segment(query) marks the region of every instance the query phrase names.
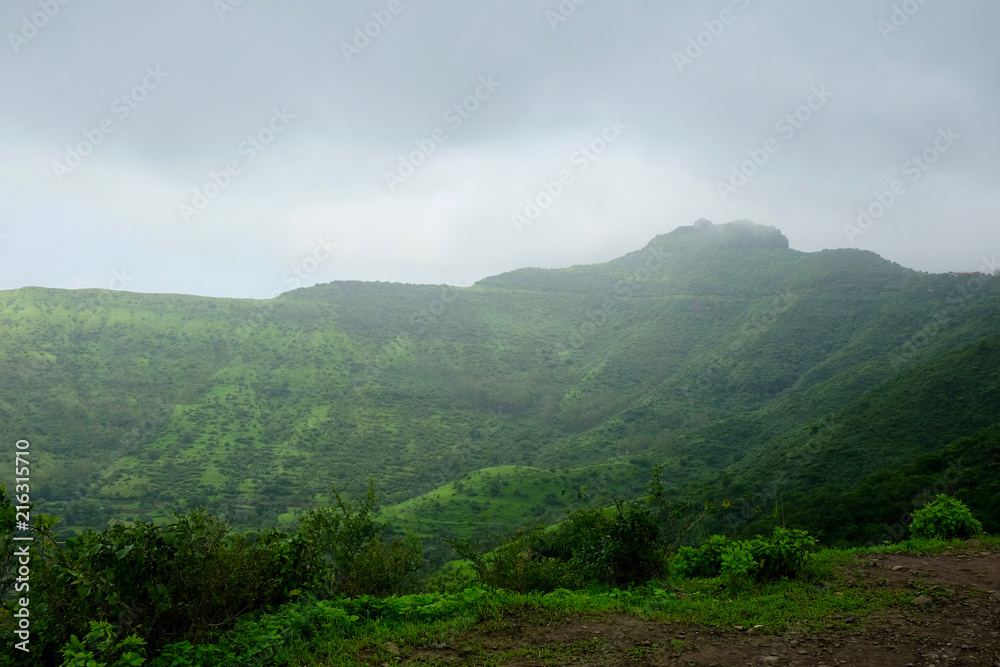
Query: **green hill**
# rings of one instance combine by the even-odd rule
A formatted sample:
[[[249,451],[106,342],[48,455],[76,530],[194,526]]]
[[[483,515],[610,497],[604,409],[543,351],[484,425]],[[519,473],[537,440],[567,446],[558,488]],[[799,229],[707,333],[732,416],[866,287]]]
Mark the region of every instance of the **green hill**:
[[[569,510],[615,496],[628,497],[640,495],[649,480],[650,471],[647,466],[622,462],[557,471],[523,466],[501,466],[481,469],[418,497],[386,508],[382,518],[399,532],[412,532],[419,537],[465,538],[478,534],[489,536],[491,527],[497,536],[504,536],[513,527],[539,522],[556,523],[564,519]]]
[[[282,513],[328,498],[330,486],[360,494],[372,475],[389,503],[404,503],[423,494],[436,519],[400,506],[395,516],[421,534],[467,524],[474,501],[491,522],[516,521],[550,511],[543,498],[591,471],[606,482],[601,493],[634,494],[644,481],[622,471],[664,464],[663,481],[677,492],[717,478],[724,492],[753,492],[795,451],[836,424],[842,433],[834,450],[789,473],[794,488],[847,479],[906,462],[996,420],[986,398],[996,376],[972,370],[980,341],[1000,331],[1000,296],[993,278],[919,274],[860,250],[794,252],[777,229],[742,222],[719,225],[703,221],[654,238],[645,248],[602,264],[555,270],[521,269],[464,288],[341,281],[293,291],[268,301],[30,288],[0,293],[0,438],[30,440],[37,454],[34,497],[74,525],[100,525],[110,517],[161,516],[180,503],[211,505],[245,526],[269,524]],[[452,517],[447,489],[479,469],[521,465],[521,473],[483,472],[501,478],[504,500],[475,492]]]
[[[941,493],[954,496],[966,503],[981,520],[986,531],[995,534],[1000,528],[1000,422],[956,441],[943,449],[920,454],[904,465],[874,472],[855,482],[843,484],[828,483],[806,491],[793,492],[785,497],[786,520],[820,535],[829,544],[878,544],[903,538],[912,512]],[[767,529],[768,521],[753,524],[750,531]]]

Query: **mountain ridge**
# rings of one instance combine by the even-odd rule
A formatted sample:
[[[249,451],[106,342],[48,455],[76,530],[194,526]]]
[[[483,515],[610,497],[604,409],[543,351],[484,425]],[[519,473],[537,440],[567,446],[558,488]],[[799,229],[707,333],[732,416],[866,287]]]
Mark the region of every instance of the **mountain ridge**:
[[[34,288],[0,292],[0,437],[32,440],[42,460],[41,494],[53,512],[81,516],[114,507],[118,516],[160,516],[177,504],[210,504],[251,525],[329,497],[329,486],[360,493],[372,474],[390,502],[406,501],[485,467],[519,465],[561,469],[633,460],[647,466],[664,463],[665,479],[674,489],[716,477],[755,451],[778,446],[804,425],[822,419],[891,377],[1000,330],[998,292],[991,278],[954,306],[955,290],[970,280],[909,270],[868,252],[846,249],[806,253],[788,248],[786,239],[776,228],[740,222],[712,226],[706,221],[656,237],[641,249],[601,264],[547,270],[523,269],[487,278],[469,287],[339,281],[301,288],[267,301]],[[928,324],[947,306],[951,317],[927,336]],[[760,477],[753,470],[731,469],[750,482]]]

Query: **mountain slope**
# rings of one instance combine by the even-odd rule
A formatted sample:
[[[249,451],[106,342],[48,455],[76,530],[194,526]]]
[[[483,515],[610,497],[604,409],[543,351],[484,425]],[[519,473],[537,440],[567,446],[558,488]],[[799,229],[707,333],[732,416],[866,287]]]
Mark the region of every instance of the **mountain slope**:
[[[647,247],[604,264],[556,270],[525,269],[486,279],[468,288],[335,281],[261,301],[28,288],[0,293],[0,437],[29,439],[40,456],[37,494],[57,512],[77,511],[88,498],[128,513],[158,513],[179,502],[218,503],[249,525],[325,497],[330,487],[361,492],[372,474],[390,502],[401,502],[491,465],[579,468],[624,459],[665,464],[664,482],[678,486],[716,476],[727,467],[753,483],[774,462],[767,451],[783,452],[807,428],[909,369],[1000,330],[999,294],[992,280],[978,278],[974,292],[966,279],[916,273],[861,250],[798,253],[776,229],[740,222],[722,226],[701,222],[655,238]]]

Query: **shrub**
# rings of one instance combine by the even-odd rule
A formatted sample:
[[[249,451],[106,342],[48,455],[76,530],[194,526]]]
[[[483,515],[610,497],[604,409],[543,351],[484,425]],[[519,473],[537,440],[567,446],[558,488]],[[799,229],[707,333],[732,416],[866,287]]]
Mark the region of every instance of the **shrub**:
[[[758,564],[756,578],[761,581],[774,580],[785,577],[792,578],[798,575],[810,550],[816,546],[816,540],[804,530],[788,529],[776,525],[771,538],[758,538],[748,541],[749,548]]]
[[[314,508],[300,517],[301,526],[292,539],[292,548],[306,586],[322,597],[395,594],[406,592],[413,584],[412,578],[421,565],[422,551],[420,543],[412,535],[405,538],[395,537],[388,541],[382,537],[388,525],[375,521],[379,500],[371,481],[367,494],[356,502],[345,502],[337,491],[333,490],[337,506]]]
[[[663,569],[663,557],[658,538],[659,530],[656,520],[648,510],[633,502],[616,501],[613,513],[600,509],[588,508],[575,511],[559,528],[550,531],[540,526],[506,541],[486,556],[468,541],[449,541],[459,555],[469,561],[481,581],[490,585],[516,591],[552,591],[558,588],[579,588],[588,583],[618,585],[645,582],[661,573]]]
[[[719,575],[722,564],[722,557],[731,543],[724,535],[712,535],[708,541],[699,547],[681,546],[670,563],[670,569],[672,573],[683,578],[711,578]]]
[[[982,525],[972,514],[971,510],[962,502],[952,497],[940,493],[936,499],[915,512],[910,526],[910,530],[913,537],[926,539],[940,539],[969,538],[974,537],[983,533]]]
[[[759,579],[760,569],[760,563],[756,560],[749,542],[737,542],[729,543],[721,556],[719,575],[730,588],[740,588],[751,582]]]
[[[188,660],[191,647],[233,626],[239,616],[289,601],[310,590],[325,596],[400,593],[410,586],[421,561],[421,548],[414,538],[383,539],[385,525],[374,521],[377,499],[371,484],[367,496],[358,503],[345,503],[338,494],[334,508],[318,508],[305,514],[298,532],[290,536],[274,529],[245,535],[232,533],[230,524],[203,510],[176,516],[166,527],[142,521],[115,525],[101,532],[90,531],[58,545],[50,532],[55,520],[38,514],[37,527],[40,538],[33,550],[32,603],[32,653],[28,664],[57,664],[61,657],[76,664],[109,662],[106,652],[138,635],[155,651],[172,642],[179,666]],[[8,503],[0,498],[0,594],[12,581],[12,513]],[[0,609],[0,640],[11,641],[15,630],[10,609]],[[113,629],[116,644],[109,644],[111,636],[96,635],[107,627]],[[128,639],[117,642],[118,632]]]
[[[209,628],[226,628],[241,614],[282,600],[291,581],[281,537],[275,533],[265,533],[252,544],[246,536],[230,534],[230,525],[202,510],[185,515],[176,515],[174,522],[164,527],[142,522],[126,525],[116,525],[100,533],[90,532],[68,541],[42,562],[38,580],[42,601],[65,637],[85,629],[90,621],[108,621],[127,633],[135,631],[155,646],[176,638],[198,639]]]
[[[760,536],[750,540],[732,541],[721,535],[714,535],[704,544],[699,547],[681,547],[671,562],[671,572],[677,576],[689,578],[697,577],[708,578],[723,576],[730,585],[742,580],[751,580],[759,582],[779,579],[783,577],[792,578],[798,575],[810,550],[816,545],[815,539],[805,531],[779,527],[774,528],[772,536],[767,538]]]
[[[204,645],[193,645],[185,640],[178,643],[165,645],[159,653],[148,663],[152,667],[201,667],[207,664],[218,666],[223,664],[224,654],[220,647],[216,644]]]
[[[64,660],[61,667],[142,667],[145,663],[145,641],[135,635],[130,635],[119,642],[117,633],[108,622],[90,621],[90,631],[81,642],[74,634],[61,650]],[[102,661],[98,662],[99,657]]]
[[[613,515],[597,509],[577,510],[556,533],[550,548],[554,556],[569,560],[579,568],[590,580],[609,585],[621,585],[646,581],[662,573],[663,558],[659,543],[659,527],[656,520],[648,510],[633,502],[616,501]]]
[[[467,540],[449,542],[461,558],[469,560],[480,581],[492,586],[518,592],[538,591],[549,592],[559,588],[581,588],[587,580],[580,568],[566,560],[545,554],[552,552],[548,543],[551,538],[545,534],[545,527],[537,527],[531,531],[508,540],[488,554],[483,554]]]

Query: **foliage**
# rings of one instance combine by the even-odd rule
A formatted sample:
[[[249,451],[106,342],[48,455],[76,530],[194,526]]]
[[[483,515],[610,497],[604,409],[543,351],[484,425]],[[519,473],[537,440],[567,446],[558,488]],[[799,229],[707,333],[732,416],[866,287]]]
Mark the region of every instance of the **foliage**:
[[[761,572],[761,565],[755,557],[755,551],[750,543],[743,541],[735,541],[730,543],[721,555],[718,576],[725,582],[727,586],[737,588],[745,586],[753,581],[762,579]]]
[[[846,484],[1000,420],[989,397],[995,382],[998,281],[919,274],[857,249],[804,254],[786,249],[778,231],[741,223],[683,228],[659,237],[642,250],[599,265],[510,272],[466,288],[347,282],[318,285],[264,301],[31,288],[0,292],[0,440],[24,437],[35,442],[46,472],[33,494],[74,527],[106,528],[110,507],[120,521],[143,515],[167,521],[175,503],[189,510],[202,504],[244,528],[269,526],[326,494],[331,483],[347,493],[363,493],[367,476],[375,471],[388,503],[406,501],[475,471],[504,465],[559,469],[593,467],[613,459],[661,463],[675,487],[710,479],[731,464],[733,483],[750,495],[774,470],[789,470],[788,491],[804,491],[829,482]],[[562,509],[542,499],[574,484],[549,479],[548,488],[524,507],[510,501],[515,488],[488,486],[482,498],[462,498],[462,531],[472,517],[510,526]],[[798,466],[779,465],[802,444],[803,425],[848,408],[842,435]],[[604,480],[587,486],[630,499],[634,490]],[[425,533],[442,537],[449,525],[428,520]],[[859,456],[884,440],[886,456]]]
[[[757,564],[755,576],[758,580],[763,581],[794,577],[798,575],[809,553],[816,545],[816,540],[804,530],[775,527],[772,536],[768,538],[759,537],[749,541],[747,545]]]
[[[941,485],[971,487],[977,479],[991,485],[989,471],[997,468],[988,455],[944,456],[945,445],[970,437],[1000,421],[1000,403],[993,398],[1000,389],[1000,338],[994,336],[973,342],[963,341],[959,348],[925,361],[915,354],[890,377],[876,383],[853,401],[844,401],[842,396],[829,395],[829,413],[809,426],[802,424],[748,457],[729,475],[740,479],[737,490],[751,497],[759,495],[758,489],[772,487],[772,480],[779,479],[796,525],[806,525],[833,544],[835,536],[853,544],[875,541],[883,532],[881,523],[895,524],[903,513],[913,511],[912,499]],[[754,418],[754,422],[781,418],[776,404]],[[964,307],[974,309],[991,298],[984,292]],[[956,479],[946,469],[954,467],[961,477]],[[815,400],[821,400],[818,385],[813,391]],[[763,444],[751,436],[749,445]],[[840,501],[832,496],[849,493]],[[885,510],[891,510],[895,516],[885,517]],[[939,342],[943,332],[930,340]],[[993,499],[983,498],[988,508]]]
[[[743,581],[763,582],[796,577],[800,573],[809,553],[816,545],[816,540],[805,531],[777,526],[770,537],[759,536],[748,540],[731,540],[721,535],[714,535],[700,547],[681,547],[670,563],[671,573],[683,578],[709,578],[721,576],[731,584]]]
[[[89,532],[70,540],[43,560],[39,578],[39,593],[52,617],[67,632],[76,632],[90,621],[108,621],[128,633],[136,632],[159,643],[180,637],[196,639],[208,629],[228,626],[241,614],[280,601],[290,586],[290,574],[284,566],[289,556],[278,535],[272,532],[257,536],[253,542],[246,536],[231,533],[228,524],[202,510],[185,515],[177,515],[174,522],[164,527],[142,522],[114,526],[100,533]]]
[[[944,494],[938,494],[936,499],[914,513],[910,529],[913,536],[917,538],[936,539],[971,538],[983,533],[982,525],[973,515],[970,509],[963,502]]]
[[[464,614],[475,616],[482,610],[482,604],[489,595],[483,588],[472,588],[453,594],[418,594],[382,597],[367,595],[349,599],[319,600],[313,597],[284,605],[272,612],[248,615],[215,643],[194,645],[185,641],[165,646],[160,654],[150,662],[150,667],[194,667],[209,663],[215,667],[239,667],[257,662],[278,665],[289,664],[293,648],[320,639],[351,637],[368,624],[379,626],[408,623],[426,624]]]
[[[577,588],[585,584],[623,585],[644,582],[659,575],[663,568],[663,547],[659,540],[659,527],[653,514],[639,502],[616,500],[613,506],[604,509],[590,507],[574,510],[564,522],[550,529],[542,526],[518,533],[487,554],[469,540],[453,540],[449,542],[461,557],[469,560],[480,581],[489,585],[521,592]]]
[[[149,663],[151,667],[193,667],[210,664],[214,667],[238,667],[249,664],[289,664],[289,647],[297,643],[307,642],[317,636],[346,635],[355,627],[360,617],[348,613],[339,603],[310,598],[301,603],[294,603],[282,606],[276,613],[256,613],[241,618],[234,628],[213,644],[193,645],[186,641],[167,645],[159,655]]]
[[[168,646],[148,663],[156,667],[191,667],[203,665],[234,667],[251,664],[288,665],[321,664],[341,665],[390,664],[412,661],[416,651],[446,640],[454,651],[471,654],[467,661],[488,665],[492,658],[475,639],[482,631],[472,633],[471,642],[467,631],[484,621],[510,618],[530,610],[550,620],[561,616],[614,612],[721,628],[761,625],[768,632],[780,632],[791,626],[813,632],[839,624],[846,615],[860,622],[871,613],[908,602],[912,594],[867,586],[848,575],[857,565],[857,553],[827,550],[817,553],[807,566],[814,577],[842,581],[836,588],[821,590],[805,579],[778,580],[748,589],[744,586],[705,586],[703,582],[682,580],[667,588],[654,583],[625,590],[557,590],[547,593],[515,593],[479,585],[451,593],[322,600],[307,598],[265,612],[249,615],[214,643],[194,645],[184,643]],[[580,662],[576,644],[573,654],[558,658],[557,662]],[[385,651],[391,641],[400,654]],[[984,538],[992,547],[995,538]]]
[[[805,528],[821,537],[825,543],[839,546],[880,544],[905,539],[913,512],[943,492],[957,498],[970,507],[987,532],[1000,533],[1000,424],[996,424],[952,443],[939,452],[922,454],[896,469],[871,473],[845,489],[834,485],[825,485],[804,494],[789,494],[786,498],[786,520],[790,524]]]
[[[75,665],[95,661],[132,660],[133,635],[141,638],[158,652],[163,646],[178,666],[207,659],[201,644],[246,619],[248,615],[304,596],[379,595],[398,593],[416,584],[413,575],[421,561],[420,545],[413,539],[395,538],[388,542],[383,536],[385,526],[375,521],[378,500],[373,485],[360,501],[348,502],[335,492],[336,506],[305,511],[299,529],[290,535],[274,530],[244,534],[232,532],[231,525],[205,510],[176,515],[173,522],[160,526],[144,522],[115,525],[101,532],[89,531],[60,545],[48,536],[32,562],[32,652],[54,664],[56,651]],[[12,628],[9,613],[0,617],[0,632],[7,641]],[[341,612],[332,612],[332,616],[312,619],[321,624],[336,622]],[[292,625],[313,621],[290,618]]]
[[[616,501],[611,512],[591,508],[577,510],[556,530],[552,550],[576,565],[590,580],[609,585],[624,585],[629,583],[644,582],[659,575],[663,565],[662,549],[659,540],[659,527],[652,513],[638,502]]]
[[[90,621],[90,631],[81,642],[76,635],[72,635],[69,641],[61,650],[64,660],[61,667],[142,667],[146,662],[145,640],[133,634],[118,641],[118,634],[111,624],[107,622]]]
[[[551,536],[547,535],[545,527],[538,527],[509,539],[488,554],[483,554],[480,548],[469,540],[454,540],[449,542],[461,558],[468,559],[480,582],[495,587],[518,592],[537,591],[550,591],[563,588],[572,589],[584,585],[586,578],[580,568],[566,560],[545,554],[550,551]]]
[[[672,574],[685,578],[709,578],[718,576],[722,565],[722,557],[730,547],[731,542],[725,535],[712,535],[706,542],[699,547],[683,546],[679,547],[670,564],[670,570]]]
[[[566,512],[585,507],[597,497],[633,497],[642,493],[643,485],[649,474],[649,465],[639,461],[614,461],[585,467],[566,469],[547,469],[524,465],[493,466],[481,469],[415,498],[383,509],[381,517],[397,530],[411,531],[423,539],[445,536],[451,539],[468,539],[496,544],[514,528],[535,522],[554,523],[566,518]]]
[[[383,595],[403,592],[413,584],[413,576],[420,566],[422,554],[421,545],[414,537],[395,537],[388,541],[382,536],[388,525],[377,521],[378,497],[375,491],[374,481],[370,481],[366,495],[357,502],[346,502],[335,489],[336,507],[316,507],[300,517],[301,526],[293,539],[293,546],[299,553],[297,560],[309,588],[322,596],[374,594]]]

